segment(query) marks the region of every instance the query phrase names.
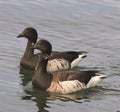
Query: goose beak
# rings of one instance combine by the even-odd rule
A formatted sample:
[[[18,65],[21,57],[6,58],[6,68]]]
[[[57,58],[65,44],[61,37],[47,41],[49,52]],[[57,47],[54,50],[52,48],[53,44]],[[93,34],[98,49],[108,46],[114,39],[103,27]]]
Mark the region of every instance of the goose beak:
[[[24,36],[21,32],[17,37],[17,38],[24,37]]]

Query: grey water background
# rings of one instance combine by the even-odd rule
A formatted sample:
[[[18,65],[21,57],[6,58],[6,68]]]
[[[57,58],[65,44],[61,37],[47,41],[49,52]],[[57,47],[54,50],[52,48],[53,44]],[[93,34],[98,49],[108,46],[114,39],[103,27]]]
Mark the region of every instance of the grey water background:
[[[0,0],[0,112],[119,112],[120,110],[120,1],[118,0],[50,0]],[[52,94],[31,88],[31,79],[34,72],[29,70],[23,69],[20,68],[19,63],[25,49],[27,40],[25,38],[17,39],[16,37],[25,27],[33,27],[37,29],[39,35],[39,39],[43,38],[49,40],[53,46],[53,50],[59,50],[63,51],[70,50],[80,50],[89,52],[87,58],[82,61],[79,65],[78,69],[87,70],[98,70],[102,73],[107,75],[107,78],[97,87],[86,90],[80,91],[76,93],[65,95],[60,95]]]

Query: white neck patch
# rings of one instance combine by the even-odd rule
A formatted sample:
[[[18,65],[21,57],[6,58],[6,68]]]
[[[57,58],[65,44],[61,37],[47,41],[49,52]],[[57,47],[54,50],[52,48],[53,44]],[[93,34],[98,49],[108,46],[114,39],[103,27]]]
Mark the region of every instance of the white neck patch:
[[[49,55],[45,54],[43,56],[46,61],[49,57]]]

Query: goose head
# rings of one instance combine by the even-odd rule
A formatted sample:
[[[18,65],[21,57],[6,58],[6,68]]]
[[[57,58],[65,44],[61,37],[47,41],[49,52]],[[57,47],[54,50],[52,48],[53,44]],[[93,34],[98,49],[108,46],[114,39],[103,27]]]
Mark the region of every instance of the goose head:
[[[50,55],[52,51],[52,46],[47,40],[41,39],[43,40],[39,40],[32,48],[32,49],[36,49],[40,50],[43,54]]]
[[[35,29],[31,27],[27,27],[29,28],[25,28],[17,37],[17,38],[24,37],[28,39],[29,40],[31,40],[29,41],[35,44],[37,40],[38,36],[38,34],[36,30],[37,29]]]

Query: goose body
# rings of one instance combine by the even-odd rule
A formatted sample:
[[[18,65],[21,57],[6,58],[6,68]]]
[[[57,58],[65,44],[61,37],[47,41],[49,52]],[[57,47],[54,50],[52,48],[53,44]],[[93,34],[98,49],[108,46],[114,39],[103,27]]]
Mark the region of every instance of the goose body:
[[[56,93],[65,94],[66,94],[78,91],[82,89],[86,89],[87,88],[96,86],[96,85],[102,81],[106,76],[100,74],[96,71],[78,71],[66,70],[50,73],[47,72],[47,65],[50,54],[52,49],[51,48],[50,49],[51,45],[48,41],[44,40],[40,40],[34,47],[34,49],[38,49],[41,50],[41,55],[39,55],[39,60],[36,66],[35,72],[33,77],[32,79],[32,83],[34,86],[47,91]],[[50,52],[45,52],[42,46],[45,44],[46,46],[47,44],[46,49]]]
[[[84,58],[86,57],[86,52],[82,51],[79,52],[75,51],[70,51],[64,52],[54,51],[50,54],[50,58],[49,59],[47,68],[48,72],[52,72],[61,70],[70,69],[76,66],[78,66],[79,62]],[[27,38],[28,40],[27,44],[26,49],[22,58],[21,57],[20,65],[23,67],[27,68],[32,69],[34,70],[36,65],[38,61],[38,55],[41,53],[35,54],[34,55],[34,50],[30,48],[36,43],[38,36],[36,29],[32,28],[25,28],[27,29],[23,29],[25,30],[17,36],[18,38],[23,37]]]

